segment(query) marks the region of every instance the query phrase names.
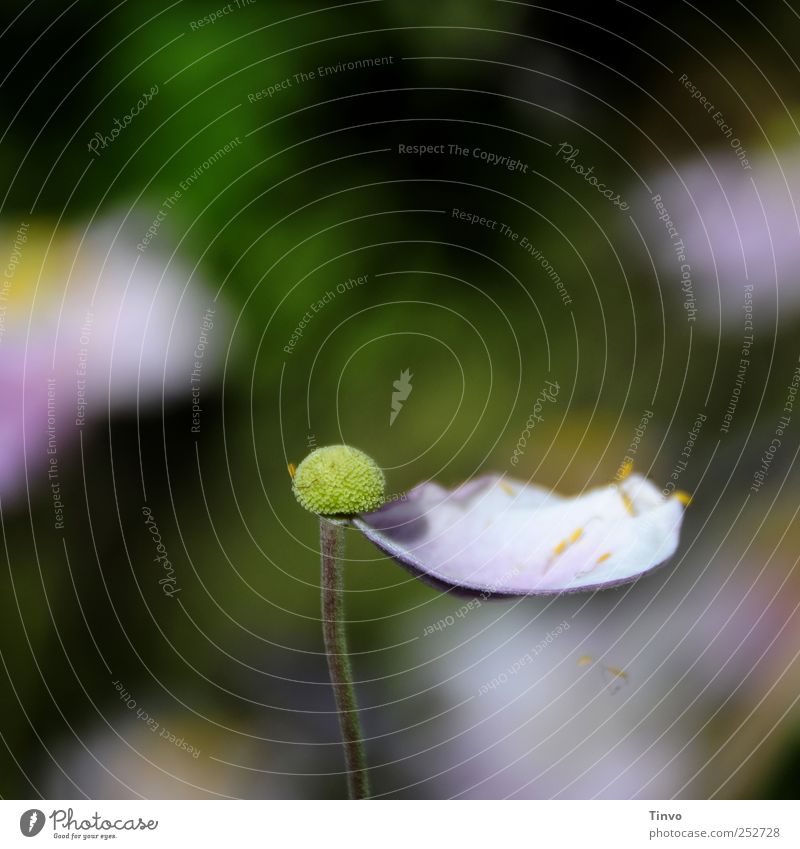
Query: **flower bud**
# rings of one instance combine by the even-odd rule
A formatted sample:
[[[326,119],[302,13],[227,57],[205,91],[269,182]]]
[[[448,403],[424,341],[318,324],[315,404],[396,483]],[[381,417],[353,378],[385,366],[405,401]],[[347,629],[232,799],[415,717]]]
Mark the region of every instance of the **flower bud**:
[[[369,456],[357,449],[342,444],[316,449],[303,460],[297,468],[293,480],[293,491],[300,504],[310,512],[320,515],[352,515],[371,512],[384,504],[385,479],[382,470]]]

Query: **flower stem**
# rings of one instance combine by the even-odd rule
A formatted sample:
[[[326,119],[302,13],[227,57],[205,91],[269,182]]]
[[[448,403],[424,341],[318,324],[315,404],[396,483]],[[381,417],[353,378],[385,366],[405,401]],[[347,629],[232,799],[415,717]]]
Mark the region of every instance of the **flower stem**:
[[[365,799],[369,797],[369,781],[364,747],[347,645],[343,614],[343,577],[341,567],[341,559],[344,553],[344,541],[345,527],[343,523],[320,517],[321,566],[323,636],[339,719],[345,754],[350,799]]]

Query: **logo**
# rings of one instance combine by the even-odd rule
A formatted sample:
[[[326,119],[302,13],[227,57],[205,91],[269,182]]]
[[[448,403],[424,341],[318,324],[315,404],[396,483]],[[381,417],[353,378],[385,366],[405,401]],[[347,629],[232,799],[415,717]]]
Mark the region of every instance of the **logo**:
[[[31,809],[24,812],[20,818],[20,829],[22,834],[28,837],[37,836],[44,826],[45,822],[45,815],[40,809]]]
[[[407,400],[412,390],[411,379],[413,376],[408,368],[400,373],[400,379],[393,382],[393,386],[396,391],[392,393],[390,420],[390,427],[403,407],[403,403]]]

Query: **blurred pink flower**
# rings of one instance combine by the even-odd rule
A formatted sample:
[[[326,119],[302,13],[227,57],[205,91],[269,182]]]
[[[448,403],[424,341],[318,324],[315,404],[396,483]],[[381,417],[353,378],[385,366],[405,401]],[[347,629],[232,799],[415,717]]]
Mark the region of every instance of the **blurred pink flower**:
[[[652,592],[611,593],[595,597],[589,606],[577,597],[564,596],[534,610],[527,604],[460,602],[423,608],[406,634],[417,634],[385,685],[384,700],[401,720],[381,730],[387,745],[382,760],[391,775],[403,770],[405,782],[393,781],[392,792],[416,798],[612,798],[750,798],[758,794],[786,739],[796,728],[786,714],[796,699],[797,643],[800,632],[794,587],[782,584],[782,574],[753,571],[743,564],[731,574],[731,554],[718,552],[719,565],[697,580],[716,547],[709,544],[687,569],[679,569]]]
[[[199,358],[204,388],[209,389],[222,348],[218,325],[223,318],[206,287],[177,262],[155,253],[155,249],[136,250],[139,225],[108,220],[82,230],[63,228],[53,232],[35,221],[27,226],[24,241],[15,242],[13,266],[9,265],[0,299],[0,355],[3,359],[0,386],[5,401],[0,416],[0,497],[5,505],[24,490],[26,467],[31,485],[44,482],[48,462],[76,441],[79,429],[122,409],[140,410],[143,405],[191,397],[190,376]]]
[[[755,155],[748,171],[729,153],[681,162],[648,178],[653,196],[638,202],[636,219],[643,222],[650,235],[651,250],[664,277],[661,288],[685,302],[694,297],[698,320],[715,325],[721,321],[741,326],[746,284],[753,286],[752,299],[762,314],[765,326],[774,322],[776,310],[794,312],[800,307],[800,156],[779,149],[774,156]]]

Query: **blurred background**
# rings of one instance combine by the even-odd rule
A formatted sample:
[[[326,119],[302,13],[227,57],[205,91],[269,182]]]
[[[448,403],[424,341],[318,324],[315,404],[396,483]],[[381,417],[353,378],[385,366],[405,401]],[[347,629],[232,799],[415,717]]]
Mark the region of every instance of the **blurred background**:
[[[422,585],[353,532],[349,535],[346,610],[375,794],[395,798],[795,798],[800,764],[798,511],[800,277],[799,12],[795,4],[678,4],[458,2],[232,0],[230,4],[35,0],[1,10],[0,508],[3,570],[0,597],[0,795],[8,798],[339,798],[347,790],[320,629],[317,522],[293,501],[287,467],[316,446],[346,441],[381,463],[394,498],[425,479],[450,485],[493,470],[572,494],[611,481],[626,457],[664,489],[692,492],[678,556],[631,587],[590,595],[473,604]],[[511,464],[536,399],[549,379],[561,387]],[[555,631],[548,648],[509,676],[518,661]],[[393,420],[392,395],[405,395]]]

